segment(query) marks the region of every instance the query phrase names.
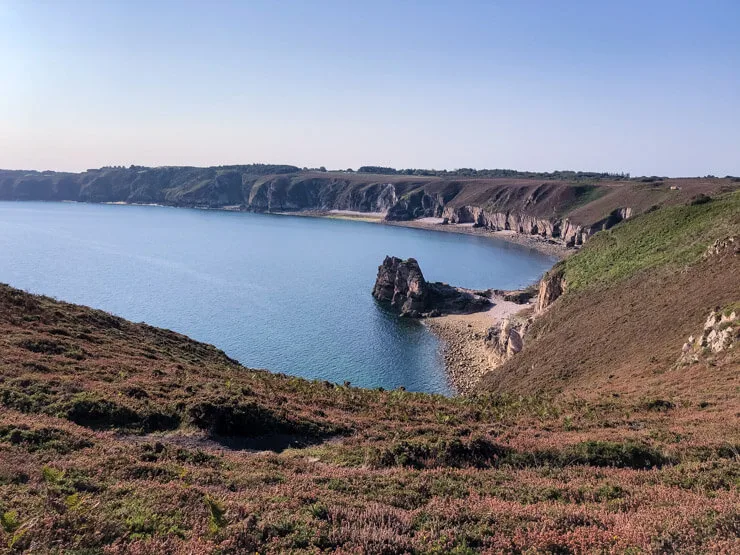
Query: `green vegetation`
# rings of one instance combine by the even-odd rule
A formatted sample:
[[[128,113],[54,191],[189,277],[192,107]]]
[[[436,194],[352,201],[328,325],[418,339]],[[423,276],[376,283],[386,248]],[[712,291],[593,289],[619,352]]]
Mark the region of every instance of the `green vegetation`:
[[[569,213],[580,207],[584,206],[604,196],[608,191],[608,189],[590,184],[574,185],[572,189],[574,196],[571,202],[564,203],[557,208],[556,215],[559,217],[564,217]]]
[[[569,291],[576,291],[609,284],[626,279],[644,270],[665,266],[677,267],[697,261],[714,241],[737,233],[740,228],[740,191],[717,197],[710,202],[668,207],[647,213],[625,221],[609,230],[599,232],[592,237],[582,251],[564,262],[565,274]]]

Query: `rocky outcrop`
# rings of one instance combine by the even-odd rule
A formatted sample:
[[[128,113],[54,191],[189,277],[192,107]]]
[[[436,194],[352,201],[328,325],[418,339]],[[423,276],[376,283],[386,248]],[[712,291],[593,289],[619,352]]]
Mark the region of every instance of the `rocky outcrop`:
[[[534,287],[529,287],[525,289],[511,290],[503,290],[495,289],[492,291],[493,295],[500,297],[505,301],[523,305],[530,303],[531,299],[537,293],[537,289]]]
[[[383,263],[378,269],[378,273],[372,294],[377,300],[389,303],[392,307],[401,313],[414,315],[423,311],[427,305],[428,290],[427,285],[417,261],[412,258],[404,261],[396,257],[386,256]]]
[[[485,339],[485,344],[492,352],[497,364],[501,364],[521,351],[523,347],[523,342],[526,331],[532,321],[531,318],[525,321],[515,322],[508,318],[504,319],[496,326],[490,327]]]
[[[535,306],[535,313],[540,314],[545,310],[566,291],[567,284],[564,275],[564,269],[561,265],[557,265],[544,275],[539,284],[537,300]]]
[[[708,247],[703,256],[704,259],[723,256],[727,254],[737,256],[740,252],[740,240],[735,236],[731,236],[724,239],[718,239],[713,244]]]
[[[715,310],[711,311],[704,325],[702,332],[698,337],[690,336],[682,348],[682,353],[678,363],[687,364],[698,362],[703,354],[717,354],[733,348],[740,334],[740,308],[729,308],[721,311]]]
[[[487,309],[492,302],[482,293],[454,287],[444,283],[426,281],[416,260],[412,258],[405,260],[395,257],[387,256],[378,270],[378,274],[372,293],[377,300],[388,304],[401,315],[419,318],[454,313],[471,313]]]

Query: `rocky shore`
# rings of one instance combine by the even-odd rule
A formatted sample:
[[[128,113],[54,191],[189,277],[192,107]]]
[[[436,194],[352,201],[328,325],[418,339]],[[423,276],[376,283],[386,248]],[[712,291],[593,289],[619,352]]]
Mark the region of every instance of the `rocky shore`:
[[[535,288],[513,291],[488,290],[476,291],[453,287],[444,283],[426,281],[416,260],[412,258],[405,260],[387,255],[379,268],[372,294],[380,302],[397,312],[400,316],[423,319],[428,326],[443,342],[443,356],[450,381],[457,392],[464,394],[472,393],[485,374],[522,350],[524,332],[530,321],[528,317],[534,312]]]
[[[300,211],[278,212],[276,214],[296,216],[341,219],[401,227],[405,227],[432,231],[470,235],[508,242],[530,248],[544,254],[561,259],[565,258],[576,252],[578,248],[568,247],[562,242],[536,235],[531,235],[509,230],[501,230],[497,231],[484,227],[477,227],[472,224],[464,223],[460,224],[452,223],[443,224],[444,219],[430,217],[404,221],[385,220],[385,213],[377,212],[364,212],[344,210],[302,210]]]
[[[498,326],[508,318],[525,318],[527,314],[532,312],[532,304],[519,304],[505,300],[502,295],[494,295],[491,299],[492,305],[487,311],[470,314],[457,314],[425,319],[424,323],[442,342],[442,354],[451,384],[458,393],[465,395],[475,391],[481,379],[494,367],[501,363],[501,359],[496,350],[491,348],[489,339],[489,330]]]

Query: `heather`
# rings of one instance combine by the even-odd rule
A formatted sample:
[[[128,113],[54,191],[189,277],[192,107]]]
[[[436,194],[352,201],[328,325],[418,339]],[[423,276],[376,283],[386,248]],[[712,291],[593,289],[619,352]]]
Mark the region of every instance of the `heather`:
[[[340,552],[351,553],[600,552],[737,552],[740,520],[737,408],[735,391],[715,391],[712,396],[630,397],[605,392],[595,397],[540,395],[486,395],[450,398],[400,391],[368,390],[245,369],[219,351],[175,333],[121,320],[104,313],[1,287],[0,304],[0,543],[9,552],[149,553]]]

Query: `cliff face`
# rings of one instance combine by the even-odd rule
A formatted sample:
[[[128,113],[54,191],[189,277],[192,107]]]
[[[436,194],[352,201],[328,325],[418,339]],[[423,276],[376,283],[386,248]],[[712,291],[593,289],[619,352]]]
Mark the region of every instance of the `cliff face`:
[[[556,266],[544,275],[539,284],[537,300],[535,306],[535,314],[541,314],[546,309],[565,292],[567,285],[564,274],[564,269],[560,266]]]
[[[378,269],[378,273],[372,294],[377,300],[387,303],[403,316],[418,317],[436,316],[449,313],[469,313],[487,309],[491,303],[489,299],[475,292],[453,287],[443,283],[426,281],[416,260],[412,258],[402,260],[396,257],[387,256]]]
[[[27,200],[148,203],[207,208],[231,207],[249,211],[265,212],[345,210],[382,213],[388,221],[401,221],[427,217],[445,218],[451,224],[471,224],[493,230],[508,230],[542,237],[572,246],[580,245],[593,233],[659,205],[679,202],[696,193],[712,194],[724,188],[738,188],[738,183],[729,179],[676,180],[646,184],[625,181],[613,183],[599,181],[589,184],[531,178],[460,178],[308,171],[292,166],[247,165],[203,168],[185,167],[124,167],[93,169],[78,174],[70,173],[0,170],[0,200]]]
[[[501,364],[523,350],[523,343],[525,334],[531,322],[530,320],[522,322],[514,322],[510,318],[502,319],[498,325],[489,328],[485,341],[486,346],[492,351],[498,364]]]

